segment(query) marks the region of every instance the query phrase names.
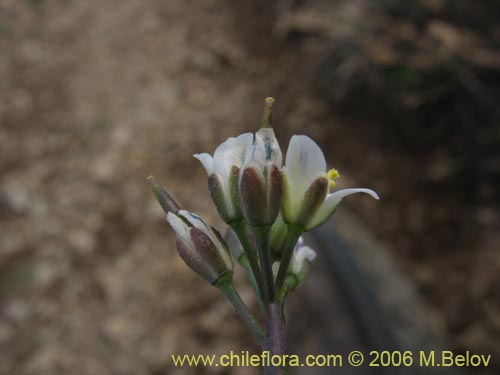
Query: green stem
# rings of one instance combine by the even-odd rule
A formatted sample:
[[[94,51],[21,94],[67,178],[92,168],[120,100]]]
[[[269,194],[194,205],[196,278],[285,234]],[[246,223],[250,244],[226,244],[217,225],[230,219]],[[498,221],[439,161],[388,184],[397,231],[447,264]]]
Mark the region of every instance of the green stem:
[[[254,336],[262,348],[267,344],[267,339],[265,334],[259,323],[255,319],[248,309],[231,282],[223,280],[221,282],[217,282],[216,286],[226,297],[231,303],[235,309],[237,313]]]
[[[294,248],[300,236],[303,232],[303,230],[295,225],[289,223],[286,237],[284,243],[281,262],[276,280],[276,290],[277,298],[280,299],[282,298],[281,294],[288,270],[293,253]]]
[[[264,300],[265,304],[271,303],[274,299],[274,279],[272,269],[272,264],[270,244],[270,233],[271,225],[264,225],[262,226],[252,226],[253,231],[257,242],[258,252],[263,278],[264,288]]]
[[[257,287],[257,291],[261,304],[264,299],[264,286],[262,274],[257,261],[256,255],[256,251],[251,242],[248,236],[247,228],[245,223],[241,221],[231,223],[231,228],[235,231],[245,252],[253,275],[249,275],[250,281],[252,284],[252,276],[255,282]]]
[[[259,290],[254,274],[247,256],[244,252],[237,261],[242,267],[245,271],[247,275],[249,281],[253,289],[257,296],[261,295],[260,294]]]

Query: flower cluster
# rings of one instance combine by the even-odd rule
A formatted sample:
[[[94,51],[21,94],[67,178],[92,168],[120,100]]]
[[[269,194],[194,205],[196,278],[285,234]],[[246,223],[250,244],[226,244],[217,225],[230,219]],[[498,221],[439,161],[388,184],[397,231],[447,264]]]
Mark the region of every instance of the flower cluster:
[[[150,182],[153,192],[167,215],[167,219],[177,236],[177,249],[187,265],[206,280],[223,291],[238,311],[243,309],[232,288],[233,258],[244,268],[261,304],[264,308],[283,301],[287,295],[303,283],[309,270],[309,263],[315,259],[315,252],[303,244],[302,234],[319,226],[329,219],[344,198],[355,193],[366,193],[378,200],[377,194],[373,190],[362,188],[331,191],[335,186],[335,179],[341,176],[336,169],[328,170],[325,157],[319,146],[308,136],[296,135],[291,138],[283,163],[283,154],[272,127],[271,111],[274,99],[266,98],[261,128],[255,134],[247,133],[228,139],[217,147],[213,155],[203,153],[193,155],[200,161],[208,176],[208,187],[213,201],[221,217],[229,226],[225,239],[198,216],[179,207],[166,191],[151,177]],[[250,328],[255,332],[255,323],[240,311]]]

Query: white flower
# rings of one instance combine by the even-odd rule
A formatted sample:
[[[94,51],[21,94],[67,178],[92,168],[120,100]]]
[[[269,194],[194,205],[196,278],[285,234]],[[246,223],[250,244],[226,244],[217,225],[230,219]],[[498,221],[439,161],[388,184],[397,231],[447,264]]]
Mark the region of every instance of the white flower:
[[[303,281],[309,269],[309,263],[313,261],[316,257],[316,253],[313,249],[308,246],[303,246],[303,239],[304,238],[300,237],[294,249],[291,260],[288,273],[295,275],[299,283]]]
[[[213,200],[222,218],[228,223],[238,220],[244,216],[247,222],[258,225],[263,224],[272,224],[280,210],[282,189],[282,178],[280,169],[282,164],[282,154],[272,128],[262,128],[256,134],[254,143],[254,136],[250,133],[246,133],[234,138],[230,138],[216,148],[213,157],[206,153],[194,155],[203,165],[209,177],[209,189]]]
[[[261,128],[256,134],[254,143],[252,149],[240,173],[240,200],[243,213],[246,222],[252,225],[269,225],[273,223],[280,211],[281,207],[283,184],[281,171],[282,159],[282,153],[272,128]]]
[[[216,148],[213,157],[207,153],[197,154],[194,155],[203,165],[209,177],[209,189],[216,206],[223,219],[228,223],[241,218],[241,212],[239,204],[239,175],[240,169],[249,158],[252,151],[253,137],[252,133],[245,133],[235,138],[231,137]]]
[[[298,241],[294,248],[288,269],[286,273],[287,277],[285,283],[288,291],[290,292],[294,290],[302,284],[309,273],[310,263],[316,259],[316,252],[308,246],[304,246],[304,242],[301,236]],[[275,262],[273,265],[273,272],[276,278],[281,262]]]
[[[291,138],[286,157],[285,165],[283,169],[284,179],[284,192],[282,214],[285,222],[295,224],[306,230],[310,230],[320,225],[330,218],[343,198],[349,195],[360,192],[367,193],[375,199],[379,199],[378,195],[372,190],[363,188],[347,189],[341,190],[328,194],[330,187],[334,185],[333,181],[338,175],[336,170],[327,171],[326,160],[319,146],[309,137],[302,135],[296,135]]]
[[[213,284],[223,276],[233,270],[233,263],[227,247],[220,234],[206,224],[200,217],[193,213],[184,210],[180,210],[175,214],[170,211],[167,215],[167,220],[177,235],[177,248],[180,255],[189,267],[208,281]]]

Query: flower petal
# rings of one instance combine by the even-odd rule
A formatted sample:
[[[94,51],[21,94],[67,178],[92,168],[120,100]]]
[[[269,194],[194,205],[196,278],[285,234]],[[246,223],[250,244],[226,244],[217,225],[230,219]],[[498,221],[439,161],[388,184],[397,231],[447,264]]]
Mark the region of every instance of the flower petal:
[[[307,246],[302,246],[294,251],[292,258],[290,267],[290,271],[295,274],[300,274],[304,267],[306,261],[312,262],[316,257],[316,253],[311,247]]]
[[[239,262],[241,261],[241,257],[246,254],[241,243],[235,231],[230,227],[229,226],[226,232],[225,239],[225,240],[234,258]]]
[[[189,211],[183,210],[179,210],[177,215],[181,216],[189,222],[192,226],[197,228],[205,232],[209,230],[209,228],[207,224],[197,215]]]
[[[303,247],[304,241],[303,236],[300,236],[295,246],[297,248]]]
[[[175,232],[179,240],[185,243],[189,243],[190,242],[188,232],[188,228],[189,228],[185,222],[175,214],[171,212],[170,211],[167,215],[167,220],[170,225]]]
[[[301,135],[296,135],[291,138],[286,157],[286,165],[291,183],[295,184],[308,185],[304,188],[307,188],[310,182],[320,173],[326,173],[326,161],[323,153],[320,148],[312,139],[307,136]]]
[[[255,134],[255,142],[252,151],[249,155],[249,160],[246,160],[246,162],[252,161],[257,163],[263,168],[267,162],[271,162],[275,164],[280,168],[282,164],[282,153],[278,142],[275,136],[274,132],[272,128],[262,128]]]
[[[291,138],[286,157],[286,166],[284,169],[285,179],[287,184],[286,189],[285,203],[288,207],[289,212],[292,216],[297,215],[305,193],[316,177],[321,174],[326,174],[326,161],[322,151],[316,143],[309,137],[302,135],[296,135]]]
[[[306,228],[308,230],[312,229],[320,225],[330,218],[334,212],[336,208],[343,198],[352,194],[359,193],[364,193],[368,194],[378,201],[379,197],[376,192],[370,189],[362,188],[352,188],[350,189],[346,189],[340,190],[328,195],[328,196],[324,203],[309,222]]]
[[[242,166],[248,154],[251,150],[253,141],[253,133],[244,133],[235,138],[231,137],[217,147],[214,153],[214,168],[215,172],[219,173],[224,181],[228,179],[232,166],[236,165],[238,167]]]
[[[214,165],[213,158],[210,154],[206,153],[203,153],[199,154],[194,154],[193,156],[201,162],[206,171],[208,176],[210,176],[214,171]]]
[[[234,218],[235,214],[235,210],[234,208],[236,201],[232,199],[234,194],[231,194],[230,188],[228,182],[224,183],[221,178],[217,173],[212,173],[208,178],[208,187],[213,201],[220,215],[226,222],[230,221]]]
[[[205,223],[197,214],[184,210],[179,210],[177,214],[185,219],[194,227],[200,230],[206,234],[216,246],[222,247],[226,245],[217,236],[213,231],[212,228]]]

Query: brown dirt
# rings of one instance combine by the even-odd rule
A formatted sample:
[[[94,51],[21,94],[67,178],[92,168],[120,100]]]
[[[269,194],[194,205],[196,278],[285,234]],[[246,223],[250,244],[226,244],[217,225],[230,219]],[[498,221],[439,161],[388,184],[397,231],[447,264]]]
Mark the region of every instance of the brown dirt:
[[[419,167],[377,141],[373,130],[331,113],[329,107],[312,92],[311,77],[325,50],[321,38],[302,39],[286,38],[269,2],[242,2],[237,5],[227,0],[180,1],[98,0],[78,1],[0,0],[0,248],[0,374],[124,374],[229,373],[216,368],[204,370],[173,369],[169,353],[198,352],[219,353],[256,347],[220,294],[189,271],[175,253],[173,237],[144,180],[152,172],[186,208],[202,214],[210,223],[220,225],[208,196],[204,171],[191,156],[194,152],[211,151],[228,136],[257,128],[262,99],[270,94],[278,98],[275,119],[278,135],[285,140],[293,133],[306,133],[320,141],[345,177],[339,187],[359,185],[375,188],[384,199],[379,204],[359,199],[356,210],[380,240],[385,241],[426,300],[444,320],[455,348],[498,353],[500,336],[498,292],[500,261],[492,228],[499,222],[497,212],[487,207],[475,208],[467,221],[461,213],[454,228],[448,220],[460,210],[450,211],[441,194],[433,201],[413,186]],[[476,223],[467,242],[451,242],[464,227],[462,221]],[[339,27],[360,16],[347,4],[339,14],[349,15]],[[251,300],[249,287],[243,286],[242,294]],[[254,373],[247,369],[236,369],[233,374]]]

